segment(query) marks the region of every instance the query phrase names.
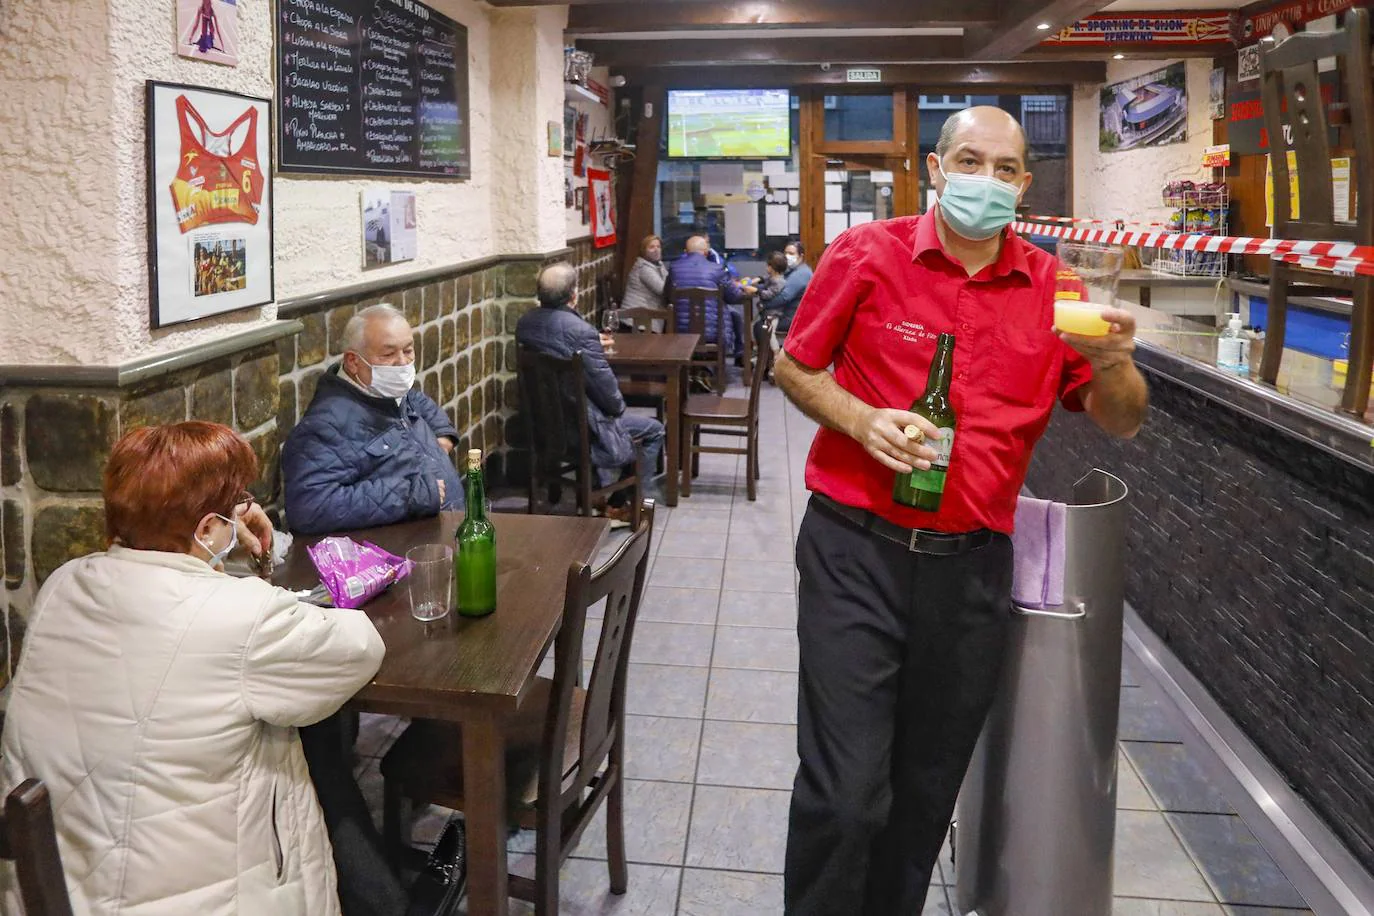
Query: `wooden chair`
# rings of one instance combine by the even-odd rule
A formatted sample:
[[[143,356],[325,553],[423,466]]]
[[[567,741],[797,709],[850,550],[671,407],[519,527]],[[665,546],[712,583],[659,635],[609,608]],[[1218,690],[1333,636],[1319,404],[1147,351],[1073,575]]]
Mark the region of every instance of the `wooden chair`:
[[[686,332],[700,335],[701,341],[693,357],[693,367],[709,367],[713,373],[712,387],[718,395],[724,394],[728,382],[726,372],[726,328],[728,324],[727,308],[721,290],[700,288],[675,288],[670,297],[675,309],[685,308],[688,316]],[[714,342],[708,342],[707,302],[713,299],[717,302]]]
[[[1371,91],[1369,11],[1361,8],[1347,11],[1343,28],[1329,33],[1300,32],[1279,43],[1261,42],[1262,93],[1265,125],[1269,136],[1274,189],[1273,237],[1374,245],[1374,170],[1366,166],[1374,161],[1374,101]],[[1273,261],[1271,271],[1267,326],[1259,377],[1268,384],[1276,383],[1284,346],[1286,317],[1289,297],[1349,291],[1353,301],[1348,372],[1341,402],[1342,410],[1362,416],[1368,408],[1371,371],[1374,367],[1374,277],[1359,275],[1347,277]],[[1319,59],[1338,57],[1345,81],[1356,168],[1357,212],[1353,223],[1338,221],[1335,213],[1328,125],[1317,69]],[[1294,218],[1290,208],[1290,173],[1284,147],[1285,126],[1291,137],[1297,165],[1300,218]]]
[[[597,320],[601,319],[607,310],[619,309],[620,295],[616,278],[611,273],[600,275],[595,281],[596,297],[595,307]]]
[[[553,679],[537,678],[512,730],[507,757],[508,789],[522,825],[537,831],[535,880],[510,875],[510,895],[534,902],[539,916],[558,913],[559,870],[604,800],[610,887],[613,894],[625,894],[628,880],[623,817],[626,684],[632,637],[648,569],[654,517],[653,501],[645,501],[636,530],[595,574],[585,566],[573,566],[568,573],[564,616],[554,647]],[[401,841],[404,800],[461,810],[465,807],[460,726],[419,719],[406,730],[384,757],[380,767],[384,778],[383,833],[394,851]],[[587,609],[606,599],[600,639],[585,690],[581,686],[583,639]]]
[[[663,333],[671,330],[675,312],[668,308],[658,308],[638,307],[618,309],[618,315],[622,328],[628,321],[636,333]]]
[[[636,472],[602,488],[596,481],[596,467],[592,464],[590,431],[587,418],[588,403],[581,353],[576,353],[569,359],[561,359],[521,346],[518,350],[518,382],[521,406],[530,454],[529,514],[538,513],[545,502],[554,503],[558,501],[552,494],[566,484],[571,486],[576,494],[578,515],[591,515],[594,508],[615,492],[632,490],[632,522],[637,525],[641,483],[637,470],[638,448],[636,444]]]
[[[620,389],[628,406],[653,408],[660,423],[666,422],[667,380],[661,376],[635,375],[621,380]],[[661,333],[672,328],[674,314],[671,309],[639,307],[617,310],[622,328],[628,323],[633,327],[633,333]],[[663,456],[660,452],[659,463],[662,471]]]
[[[58,847],[48,792],[40,780],[27,779],[9,793],[5,800],[3,813],[0,817],[0,858],[14,862],[20,894],[26,916],[72,916],[73,912],[66,885]]]
[[[691,479],[699,473],[699,455],[703,453],[747,455],[747,492],[749,501],[755,501],[757,496],[756,482],[761,474],[758,449],[759,429],[759,396],[769,361],[760,357],[753,366],[748,398],[727,398],[716,395],[696,394],[689,396],[683,412],[683,467],[691,467],[691,473],[685,476],[682,486],[682,496],[691,497]],[[756,345],[765,351],[778,322],[777,316],[769,316],[758,329],[755,337]],[[701,444],[702,434],[746,438],[746,444],[743,448],[731,446],[706,446]]]

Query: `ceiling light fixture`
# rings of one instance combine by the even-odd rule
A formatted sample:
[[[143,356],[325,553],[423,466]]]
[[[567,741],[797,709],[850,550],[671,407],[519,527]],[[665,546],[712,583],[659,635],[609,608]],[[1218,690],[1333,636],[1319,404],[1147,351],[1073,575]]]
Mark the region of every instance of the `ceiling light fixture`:
[[[1051,24],[1044,22],[1037,24],[1036,29],[1040,31],[1047,31],[1051,29]]]

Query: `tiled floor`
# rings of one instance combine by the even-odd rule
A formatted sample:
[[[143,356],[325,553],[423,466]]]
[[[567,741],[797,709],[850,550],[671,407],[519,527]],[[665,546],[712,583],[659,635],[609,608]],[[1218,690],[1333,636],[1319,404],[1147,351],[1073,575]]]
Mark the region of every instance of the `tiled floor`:
[[[632,648],[629,694],[626,821],[630,868],[629,893],[618,898],[608,894],[602,821],[598,820],[563,871],[562,912],[575,915],[611,913],[650,916],[761,916],[782,913],[782,873],[789,792],[795,765],[797,652],[792,542],[807,500],[801,470],[815,428],[770,387],[762,393],[764,465],[757,503],[745,499],[743,462],[727,456],[704,456],[692,497],[671,510],[660,507],[651,574]],[[1307,912],[1305,903],[1203,772],[1181,740],[1171,708],[1128,664],[1123,677],[1115,884],[1117,916],[1283,916]],[[395,720],[365,716],[358,769],[366,794],[377,805],[382,794],[376,761],[400,727]],[[947,849],[922,916],[952,914],[952,872]],[[512,841],[512,868],[529,872],[531,837],[523,834]],[[436,811],[416,835],[443,822]],[[600,632],[591,625],[588,647]]]

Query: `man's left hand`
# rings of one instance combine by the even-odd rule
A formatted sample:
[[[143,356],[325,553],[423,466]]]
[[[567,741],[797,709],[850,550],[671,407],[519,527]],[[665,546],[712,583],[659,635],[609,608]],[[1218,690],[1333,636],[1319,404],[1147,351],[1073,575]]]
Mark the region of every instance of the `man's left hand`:
[[[273,528],[271,521],[260,506],[255,501],[237,518],[238,542],[254,558],[261,557],[265,551],[270,551],[272,542]]]
[[[453,441],[446,437],[438,437],[437,440],[439,447],[447,454],[451,454],[455,446]]]
[[[1095,374],[1103,372],[1131,363],[1135,345],[1134,339],[1136,323],[1133,313],[1120,309],[1104,307],[1100,316],[1111,325],[1109,331],[1105,336],[1087,336],[1057,331],[1058,336],[1067,344],[1087,359]]]

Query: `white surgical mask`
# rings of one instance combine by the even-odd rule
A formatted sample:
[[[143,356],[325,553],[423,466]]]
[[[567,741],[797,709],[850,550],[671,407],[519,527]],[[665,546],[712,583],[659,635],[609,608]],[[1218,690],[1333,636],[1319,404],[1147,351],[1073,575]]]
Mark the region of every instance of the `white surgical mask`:
[[[230,527],[231,535],[229,543],[222,551],[216,552],[211,545],[196,537],[195,541],[211,555],[207,562],[212,567],[216,567],[234,550],[238,543],[237,526],[232,520],[216,513],[215,516],[225,522]]]
[[[372,381],[369,389],[375,396],[396,399],[403,398],[415,384],[416,376],[416,368],[414,362],[399,366],[381,365],[375,366],[369,363],[359,355],[360,359],[372,370]]]
[[[991,176],[957,173],[953,175],[946,174],[941,163],[940,172],[945,181],[945,190],[938,197],[939,206],[945,221],[953,231],[964,238],[976,241],[984,241],[998,235],[1015,219],[1016,209],[1024,185],[1013,185]]]
[[[799,264],[800,260],[799,255],[790,254],[785,255],[787,262],[789,268],[794,268]]]

